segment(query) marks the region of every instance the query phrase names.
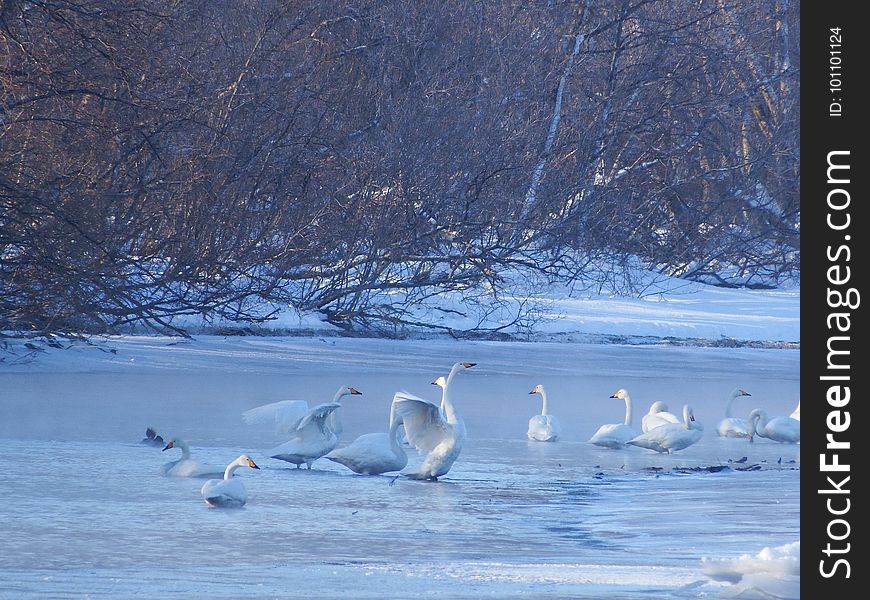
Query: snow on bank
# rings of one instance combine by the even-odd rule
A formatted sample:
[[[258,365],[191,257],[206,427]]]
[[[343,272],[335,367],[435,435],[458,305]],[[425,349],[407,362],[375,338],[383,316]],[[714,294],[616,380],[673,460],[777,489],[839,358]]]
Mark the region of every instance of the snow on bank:
[[[702,562],[705,574],[714,580],[730,582],[734,585],[722,592],[721,597],[748,599],[796,599],[800,597],[800,541],[774,547],[765,547],[754,556],[745,554],[733,559],[716,559],[704,558]]]
[[[523,294],[497,299],[478,297],[472,302],[458,293],[441,293],[411,307],[405,318],[409,321],[432,324],[433,328],[414,326],[392,331],[395,335],[419,337],[445,331],[494,330],[518,340],[538,341],[542,340],[588,342],[646,343],[663,338],[720,341],[724,339],[773,342],[799,342],[800,288],[761,290],[724,288],[648,274],[643,294],[632,297],[614,294],[578,291],[557,285],[541,288],[531,285]],[[266,313],[275,313],[275,318],[265,323],[248,327],[253,332],[271,334],[331,335],[342,331],[315,313],[299,313],[291,308],[268,305]],[[240,328],[239,324],[184,317],[173,322],[195,334],[213,334]],[[395,298],[385,297],[383,302],[393,302]]]

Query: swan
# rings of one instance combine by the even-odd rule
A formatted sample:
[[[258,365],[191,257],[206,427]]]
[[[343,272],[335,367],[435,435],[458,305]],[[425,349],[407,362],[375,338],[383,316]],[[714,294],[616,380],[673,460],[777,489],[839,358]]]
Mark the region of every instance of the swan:
[[[305,416],[309,412],[310,408],[307,402],[302,400],[285,400],[256,407],[241,413],[246,424],[269,424],[274,422],[276,435],[294,434],[297,425]],[[349,386],[341,386],[335,394],[332,403],[340,404],[340,400],[347,395],[363,395],[359,390]],[[343,427],[336,412],[332,412],[327,423],[336,435],[340,437]]]
[[[700,440],[703,430],[695,420],[692,408],[688,405],[683,406],[683,422],[677,424],[671,423],[654,428],[628,441],[627,444],[654,450],[662,453],[666,452],[670,454],[677,450],[684,449]]]
[[[627,441],[637,436],[638,432],[632,427],[632,409],[630,396],[625,389],[620,389],[609,397],[623,399],[626,407],[624,424],[608,424],[602,425],[590,439],[589,442],[600,446],[615,449],[623,448]]]
[[[190,458],[190,448],[185,440],[178,438],[171,438],[162,451],[177,448],[181,449],[183,455],[180,459],[166,463],[161,468],[161,472],[164,476],[181,477],[211,477],[218,476],[224,471],[219,467],[201,463]]]
[[[789,417],[777,416],[768,420],[767,414],[762,409],[754,409],[749,416],[749,439],[752,443],[756,434],[760,437],[764,437],[778,442],[789,443],[798,443],[800,440],[800,421]]]
[[[534,387],[529,393],[531,395],[536,394],[540,394],[542,398],[542,410],[541,414],[533,416],[529,421],[527,436],[529,440],[536,441],[549,442],[556,441],[560,435],[561,429],[558,419],[553,415],[548,414],[548,399],[544,386],[539,384]]]
[[[670,423],[672,424],[681,422],[679,418],[672,413],[668,412],[668,407],[663,401],[656,401],[651,406],[648,413],[642,417],[642,431],[646,432],[656,427]]]
[[[146,430],[146,437],[142,439],[140,443],[157,447],[165,446],[165,442],[161,436],[157,434],[153,428],[149,427]]]
[[[323,457],[343,465],[356,473],[374,475],[392,471],[399,471],[407,466],[407,456],[399,441],[401,419],[397,419],[395,415],[395,404],[392,403],[390,413],[390,428],[388,433],[373,433],[361,435],[353,442],[347,446],[332,451]]]
[[[718,426],[718,434],[722,437],[726,437],[749,438],[749,425],[748,421],[742,418],[731,416],[731,409],[733,401],[737,398],[743,396],[752,396],[747,391],[737,388],[732,391],[727,402],[725,410],[725,418],[721,420]]]
[[[204,501],[211,507],[239,508],[246,503],[247,497],[246,488],[241,480],[233,477],[234,471],[240,467],[248,467],[260,470],[255,462],[244,454],[227,466],[222,479],[210,479],[201,487],[201,494]]]
[[[796,408],[794,410],[790,415],[790,418],[800,421],[800,401],[799,401]]]
[[[442,394],[443,414],[439,407],[422,399],[405,392],[397,392],[394,397],[396,413],[403,421],[408,439],[425,458],[418,471],[403,473],[410,478],[435,480],[448,472],[460,453],[466,434],[464,422],[457,413],[450,397],[449,389],[454,377],[460,372],[476,365],[476,363],[454,363],[444,385]]]
[[[270,457],[296,464],[300,469],[304,462],[309,470],[314,461],[332,451],[338,445],[338,437],[328,424],[329,416],[341,406],[339,403],[325,403],[317,406],[309,410],[304,417],[300,420],[292,434],[293,438],[268,452]]]

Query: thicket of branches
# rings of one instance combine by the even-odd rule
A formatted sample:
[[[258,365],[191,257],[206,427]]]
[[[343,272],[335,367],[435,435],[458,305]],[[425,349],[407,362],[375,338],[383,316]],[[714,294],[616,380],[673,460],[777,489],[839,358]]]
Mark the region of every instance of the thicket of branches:
[[[335,322],[402,319],[401,305],[444,290],[500,290],[510,272],[573,280],[600,276],[602,264],[640,264],[665,273],[738,285],[770,284],[799,270],[799,7],[787,0],[761,2],[621,0],[468,2],[216,0],[0,0],[0,328],[37,331],[106,330],[136,321],[164,327],[173,315],[201,313],[243,320],[265,318],[263,299],[324,312]],[[402,302],[384,303],[388,291]]]

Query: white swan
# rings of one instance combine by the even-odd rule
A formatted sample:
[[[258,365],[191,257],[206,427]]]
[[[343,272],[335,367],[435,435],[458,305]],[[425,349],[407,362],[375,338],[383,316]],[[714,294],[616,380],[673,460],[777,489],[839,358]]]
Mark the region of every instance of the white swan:
[[[630,396],[625,389],[620,389],[609,397],[623,399],[626,407],[624,424],[608,424],[602,425],[590,439],[589,442],[600,446],[615,449],[623,448],[627,441],[637,436],[638,432],[632,427],[632,408]]]
[[[558,419],[553,415],[548,414],[548,400],[545,388],[541,385],[536,385],[529,393],[530,395],[535,394],[540,394],[542,398],[542,409],[541,414],[533,416],[529,421],[527,436],[529,440],[536,441],[549,442],[556,441],[560,435],[561,429]]]
[[[790,415],[790,418],[800,421],[800,401],[799,401],[796,408],[794,410]]]
[[[656,427],[667,424],[681,423],[680,419],[672,413],[668,412],[668,407],[663,401],[656,401],[651,406],[647,414],[642,417],[642,431],[646,432]]]
[[[240,467],[248,467],[259,470],[258,466],[247,455],[243,454],[227,466],[222,479],[211,479],[204,484],[201,489],[202,498],[209,506],[216,507],[237,508],[246,504],[247,496],[246,488],[240,479],[232,477],[235,470]]]
[[[356,473],[374,475],[392,471],[399,471],[407,466],[407,456],[399,441],[401,419],[396,418],[394,402],[390,411],[390,428],[388,433],[373,433],[361,435],[353,442],[347,446],[333,450],[323,457],[345,466]]]
[[[450,385],[456,374],[468,368],[474,367],[476,363],[454,363],[443,387],[442,402],[444,407],[443,414],[439,407],[424,400],[404,392],[398,392],[394,397],[396,413],[403,421],[408,439],[425,458],[418,471],[403,473],[410,478],[435,480],[448,472],[460,453],[466,434],[464,422],[456,411],[449,394]]]
[[[670,423],[656,427],[628,441],[627,444],[654,450],[661,453],[671,453],[688,447],[699,441],[702,436],[702,431],[695,419],[692,408],[688,405],[683,406],[683,422],[678,424]]]
[[[243,420],[248,424],[269,424],[274,422],[276,435],[285,435],[294,433],[298,424],[310,409],[308,402],[301,400],[286,400],[255,407],[242,413]],[[342,386],[337,391],[331,402],[340,404],[340,400],[347,395],[363,395],[356,389],[349,386]],[[336,435],[340,437],[343,427],[338,417],[338,413],[333,412],[327,423]]]
[[[163,450],[164,451],[174,448],[179,448],[182,452],[182,456],[180,459],[166,463],[161,468],[161,473],[166,476],[179,477],[213,477],[218,476],[224,471],[220,467],[201,463],[190,458],[190,448],[185,440],[178,438],[170,438]]]
[[[749,416],[749,438],[750,442],[754,441],[754,436],[764,437],[778,442],[789,443],[798,443],[800,440],[800,421],[789,417],[780,416],[774,417],[768,420],[767,414],[762,409],[754,409]]]
[[[309,470],[314,461],[332,451],[338,445],[338,437],[328,424],[328,417],[342,405],[336,403],[325,403],[312,408],[299,422],[293,434],[293,438],[268,452],[270,457],[296,464],[300,469],[304,462]]]
[[[725,417],[720,422],[717,430],[719,436],[724,437],[749,438],[749,422],[745,419],[731,416],[731,408],[734,400],[739,397],[752,395],[746,391],[738,388],[731,392],[725,410]]]

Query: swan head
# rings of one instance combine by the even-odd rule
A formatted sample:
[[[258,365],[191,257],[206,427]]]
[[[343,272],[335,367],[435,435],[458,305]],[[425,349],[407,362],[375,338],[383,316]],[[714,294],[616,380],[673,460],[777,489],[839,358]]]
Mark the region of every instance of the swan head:
[[[451,370],[456,372],[476,366],[477,363],[465,362],[458,362],[453,365]]]
[[[529,393],[530,395],[535,394],[543,394],[544,392],[544,388],[541,384],[537,384]]]
[[[362,392],[353,387],[347,386],[339,389],[337,396],[341,397],[349,395],[362,395]]]
[[[735,389],[732,395],[735,397],[746,396],[751,396],[751,394],[743,389],[741,388],[737,388],[739,389]]]
[[[238,464],[239,466],[248,467],[259,470],[260,468],[252,459],[245,454],[242,454],[237,460],[236,458],[235,464]]]
[[[183,450],[188,446],[186,442],[179,438],[170,438],[166,444],[162,451],[165,451],[177,447]]]
[[[436,385],[442,388],[445,388],[447,384],[447,379],[443,376],[439,376],[439,377],[432,381],[430,385]]]
[[[616,398],[624,400],[630,397],[626,389],[619,389],[619,390],[608,397],[612,398]]]

